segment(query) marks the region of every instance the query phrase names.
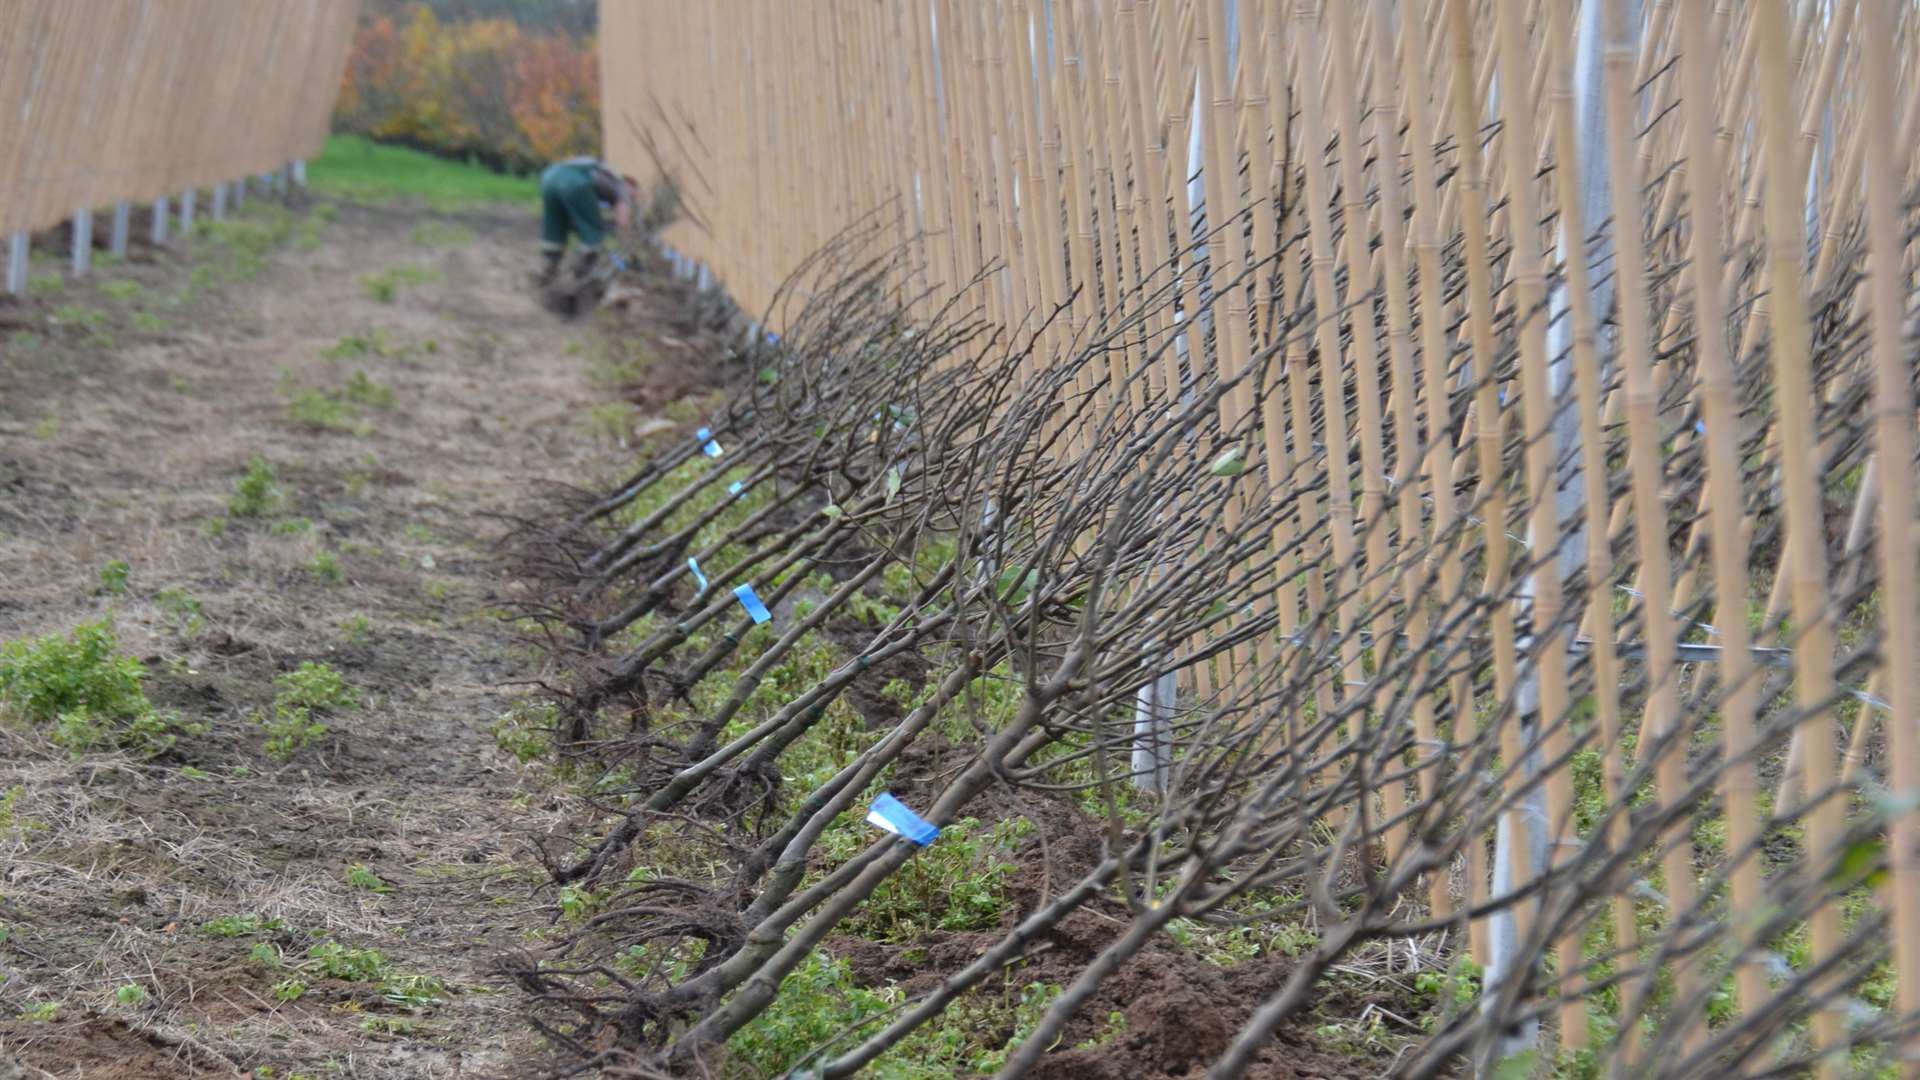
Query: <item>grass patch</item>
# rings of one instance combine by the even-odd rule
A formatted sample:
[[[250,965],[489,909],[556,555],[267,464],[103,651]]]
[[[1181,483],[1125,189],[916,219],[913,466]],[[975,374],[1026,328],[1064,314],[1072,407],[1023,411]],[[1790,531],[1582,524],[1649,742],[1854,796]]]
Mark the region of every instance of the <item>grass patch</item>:
[[[434,210],[447,211],[497,203],[531,204],[537,197],[537,183],[533,178],[501,175],[475,165],[453,162],[401,147],[382,145],[358,135],[336,135],[329,138],[321,156],[308,164],[309,189],[320,195],[359,202],[419,201]]]
[[[401,287],[430,283],[440,280],[443,275],[435,268],[402,264],[374,274],[363,275],[360,280],[363,290],[369,298],[381,303],[390,304],[396,302]]]
[[[430,220],[417,225],[412,232],[411,238],[414,243],[426,247],[441,248],[458,247],[470,244],[475,239],[472,231],[463,226],[445,222]]]
[[[97,288],[100,294],[119,303],[128,303],[140,297],[144,290],[138,282],[129,280],[114,280],[101,283]]]
[[[364,332],[342,335],[334,345],[322,351],[323,358],[334,360],[363,358],[402,359],[418,352],[437,353],[437,343],[429,341],[417,345],[400,342],[383,329],[375,327]]]
[[[368,378],[364,370],[356,370],[337,393],[317,388],[307,388],[293,393],[288,406],[288,417],[296,425],[313,430],[346,433],[363,436],[371,432],[372,424],[362,419],[361,410],[363,406],[382,409],[391,407],[393,400],[391,387]]]
[[[307,250],[317,246],[326,218],[317,209],[303,218],[286,208],[262,201],[220,222],[207,221],[195,228],[200,241],[194,252],[195,265],[182,300],[221,283],[233,283],[248,280],[263,272],[272,254],[289,246]]]

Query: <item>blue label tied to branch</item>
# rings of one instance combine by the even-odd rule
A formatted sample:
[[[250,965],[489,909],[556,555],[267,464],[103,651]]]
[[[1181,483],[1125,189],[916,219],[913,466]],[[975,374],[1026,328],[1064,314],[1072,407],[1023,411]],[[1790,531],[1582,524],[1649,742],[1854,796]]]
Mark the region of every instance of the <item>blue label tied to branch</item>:
[[[703,451],[707,457],[716,458],[721,457],[724,452],[721,446],[713,439],[709,428],[702,427],[696,433],[696,438],[703,441]]]
[[[729,493],[737,498],[744,490],[744,484],[740,481],[734,481],[729,486]]]
[[[688,565],[698,584],[701,592],[705,592],[709,587],[709,582],[698,565],[696,558],[690,557],[688,561]]]
[[[874,801],[867,815],[867,821],[877,827],[900,836],[921,847],[927,846],[939,836],[940,829],[919,816],[890,793],[883,792]]]
[[[741,584],[734,589],[735,595],[756,624],[763,624],[771,620],[771,615],[750,584]]]

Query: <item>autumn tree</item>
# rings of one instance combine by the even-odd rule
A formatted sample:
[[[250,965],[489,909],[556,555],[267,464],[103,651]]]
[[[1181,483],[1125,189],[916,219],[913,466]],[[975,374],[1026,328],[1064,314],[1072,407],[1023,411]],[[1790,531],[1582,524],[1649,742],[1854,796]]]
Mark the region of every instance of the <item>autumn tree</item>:
[[[511,17],[446,20],[438,12],[449,5],[414,3],[403,7],[381,3],[368,10],[357,33],[336,112],[337,128],[447,156],[478,161],[503,171],[528,172],[555,158],[597,152],[600,140],[598,67],[593,41],[564,32],[535,30]]]

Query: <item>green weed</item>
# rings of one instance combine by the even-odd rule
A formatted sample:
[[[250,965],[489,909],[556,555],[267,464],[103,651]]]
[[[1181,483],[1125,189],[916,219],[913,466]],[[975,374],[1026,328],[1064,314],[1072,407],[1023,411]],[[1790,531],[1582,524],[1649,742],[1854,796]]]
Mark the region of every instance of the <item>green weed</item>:
[[[415,351],[415,347],[404,345],[396,341],[383,328],[372,328],[364,332],[342,335],[335,344],[322,352],[323,358],[335,360],[371,357],[387,359],[403,358]]]
[[[363,864],[348,865],[345,872],[345,881],[352,887],[376,893],[384,894],[392,891],[391,886],[372,870]]]
[[[228,514],[235,518],[253,518],[263,516],[279,505],[281,497],[273,467],[258,454],[249,457],[247,471],[233,483],[233,493],[228,502]]]
[[[129,280],[115,280],[101,283],[98,287],[99,293],[116,302],[124,303],[134,300],[144,292],[144,288],[138,282]]]
[[[846,962],[815,951],[785,980],[770,1007],[728,1041],[729,1060],[743,1066],[743,1075],[778,1076],[814,1063],[814,1055],[830,1041],[863,1034],[893,1015],[905,998],[897,987],[868,988],[857,985]],[[942,1080],[964,1074],[994,1074],[1004,1066],[1009,1049],[1025,1041],[1060,991],[1056,985],[1034,982],[1018,986],[1009,985],[998,995],[979,990],[954,1002],[935,1022],[905,1038],[864,1073],[885,1080]]]
[[[20,813],[17,808],[19,801],[25,794],[25,787],[16,783],[0,794],[0,833],[30,834],[44,831],[47,826],[43,821]],[[4,935],[0,933],[0,942],[4,942]]]
[[[58,293],[65,288],[65,278],[58,273],[31,274],[28,280],[28,294],[48,295]]]
[[[50,1022],[56,1019],[63,1004],[59,1001],[43,1001],[31,1004],[20,1012],[19,1017],[22,1021],[35,1022]]]
[[[472,231],[461,225],[433,220],[428,220],[418,225],[412,230],[411,239],[417,245],[436,248],[443,248],[464,246],[471,243],[475,237]]]
[[[448,987],[444,981],[435,976],[413,973],[401,973],[387,975],[382,981],[382,999],[386,1004],[412,1009],[425,1009],[443,1003]]]
[[[363,435],[372,429],[360,420],[358,408],[350,401],[336,397],[321,389],[309,388],[295,393],[288,406],[288,417],[295,425],[316,430]]]
[[[60,427],[60,419],[56,416],[49,414],[36,422],[33,431],[33,436],[37,441],[48,442],[57,437]]]
[[[304,247],[318,240],[319,230],[312,217],[302,220],[285,207],[263,202],[253,205],[221,222],[205,222],[199,231],[203,244],[194,253],[201,264],[195,267],[189,282],[191,291],[200,292],[218,282],[235,282],[255,277],[265,269],[269,255],[291,244]]]
[[[50,727],[52,741],[75,754],[110,745],[141,753],[158,753],[172,746],[179,734],[203,730],[156,710],[144,694],[145,669],[136,658],[117,655],[114,633],[105,621],[79,625],[70,635],[57,634],[0,645],[0,711],[30,724]]]
[[[336,709],[348,709],[358,706],[358,692],[346,684],[339,672],[326,664],[306,660],[295,671],[281,674],[274,679],[277,700],[315,708]]]
[[[1092,1050],[1118,1041],[1125,1033],[1127,1029],[1124,1014],[1118,1011],[1109,1011],[1105,1024],[1099,1033],[1075,1045],[1075,1050]]]
[[[148,999],[148,993],[144,987],[138,984],[129,983],[118,986],[114,992],[114,998],[119,1004],[130,1007],[142,1004]]]
[[[358,693],[346,684],[338,672],[328,665],[305,661],[298,670],[275,677],[276,695],[270,706],[255,717],[266,733],[265,750],[275,760],[288,760],[328,733],[328,726],[317,717],[357,707]]]
[[[603,437],[622,446],[626,446],[630,432],[630,423],[634,414],[633,406],[623,401],[601,403],[589,409],[586,426],[591,435]]]
[[[974,819],[960,819],[942,830],[939,840],[888,877],[847,923],[849,931],[878,941],[907,942],[930,929],[977,930],[997,925],[1005,903],[1005,887],[1015,868],[1009,856],[1034,827],[1026,818],[1010,818],[985,829]],[[848,813],[822,840],[828,856],[837,860],[853,855],[873,838],[862,817]]]
[[[135,332],[145,334],[157,334],[164,333],[171,329],[171,323],[163,316],[150,312],[140,311],[132,314],[129,319],[129,325]]]
[[[644,345],[613,341],[597,347],[594,361],[589,368],[588,377],[595,385],[607,390],[615,390],[638,381],[647,369],[657,362],[657,356]]]
[[[551,746],[553,734],[558,725],[558,709],[552,702],[516,701],[495,723],[491,730],[497,746],[524,764],[545,757]]]
[[[199,601],[181,588],[170,587],[154,594],[153,601],[156,607],[166,614],[182,637],[189,638],[196,637],[205,625],[204,613]]]
[[[131,566],[123,560],[116,559],[108,562],[98,572],[98,587],[101,592],[114,595],[123,595],[126,591]]]
[[[335,554],[331,551],[321,550],[314,555],[307,565],[307,570],[326,584],[339,584],[343,579],[343,574]]]
[[[376,273],[364,275],[359,280],[366,297],[380,303],[391,304],[396,301],[401,288],[439,281],[442,276],[439,270],[429,267],[402,264]]]
[[[53,322],[77,327],[91,334],[97,333],[104,328],[108,320],[108,312],[83,305],[71,304],[56,308],[52,315]]]
[[[310,963],[306,966],[324,976],[349,981],[376,981],[388,974],[389,960],[379,950],[351,948],[330,940],[311,947],[308,952]]]
[[[281,930],[285,928],[281,920],[264,918],[254,913],[235,916],[220,916],[204,921],[200,927],[201,931],[210,936],[220,938],[231,938]]]
[[[358,370],[348,379],[343,391],[346,400],[355,404],[379,408],[389,408],[394,403],[391,387],[372,381],[363,370]]]

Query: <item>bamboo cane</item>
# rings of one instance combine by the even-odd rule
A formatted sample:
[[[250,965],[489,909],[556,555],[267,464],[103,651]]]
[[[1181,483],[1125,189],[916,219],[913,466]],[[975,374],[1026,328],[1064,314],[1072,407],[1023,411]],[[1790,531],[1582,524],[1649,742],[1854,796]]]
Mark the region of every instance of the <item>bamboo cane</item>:
[[[1910,175],[1910,159],[1895,160],[1889,140],[1869,137],[1864,147],[1867,186],[1869,314],[1875,379],[1874,438],[1876,453],[1887,462],[1912,462],[1914,403],[1909,366],[1901,336],[1901,317],[1908,303],[1903,232],[1906,216],[1898,208]],[[1891,706],[1891,774],[1909,789],[1920,772],[1920,744],[1913,724],[1920,715],[1920,609],[1916,609],[1914,503],[1910,484],[1889,467],[1880,480],[1878,552],[1886,596],[1887,628],[1881,668]],[[1891,821],[1892,912],[1897,1009],[1906,1016],[1920,1013],[1920,818],[1910,806]],[[1879,133],[1900,129],[1891,44],[1898,12],[1895,0],[1864,0],[1861,58],[1863,113],[1866,128]],[[1903,1076],[1920,1077],[1920,1042],[1911,1033],[1898,1044]]]

